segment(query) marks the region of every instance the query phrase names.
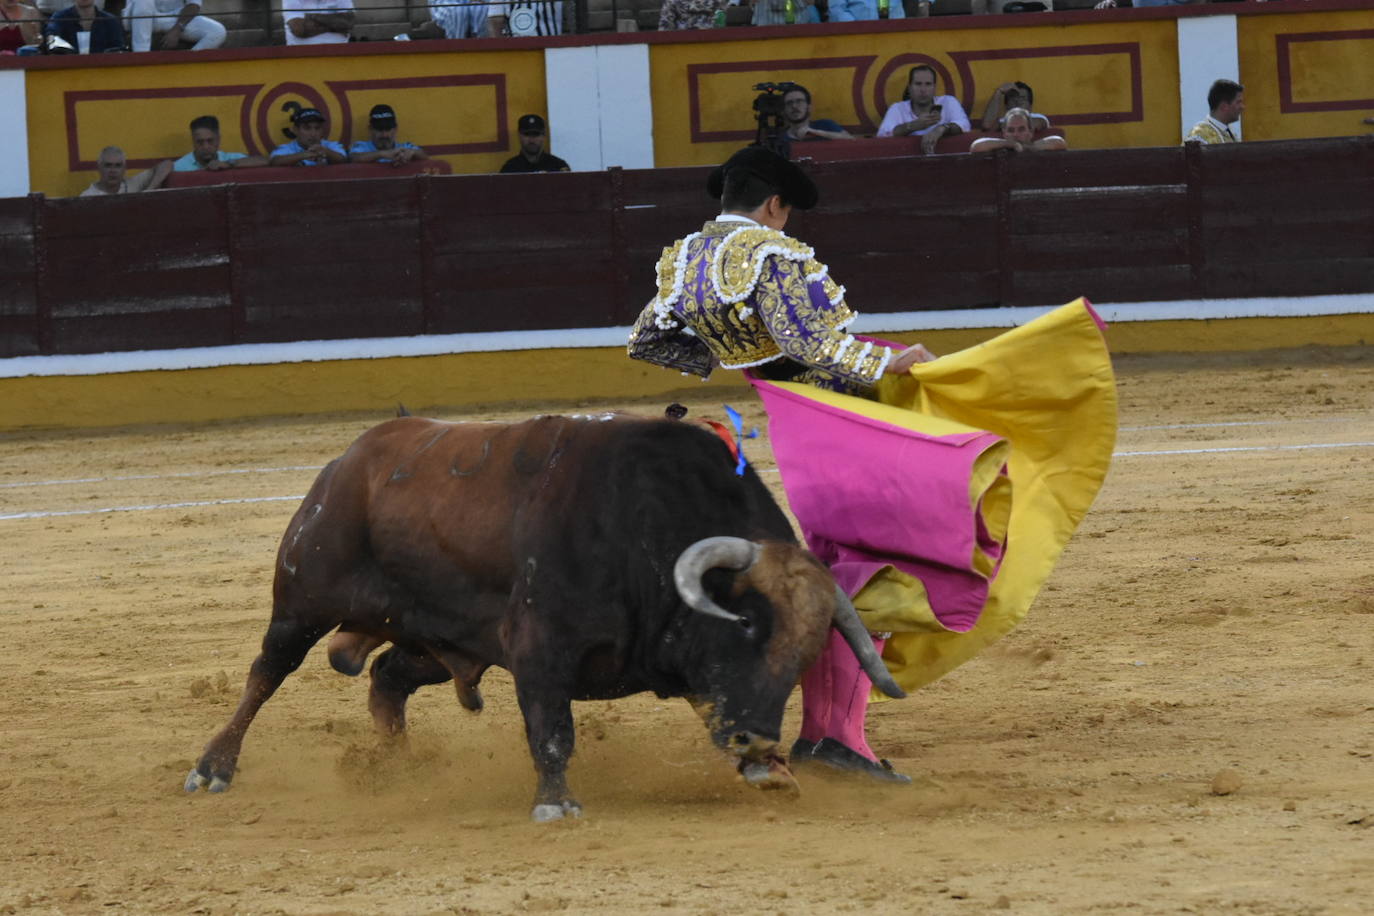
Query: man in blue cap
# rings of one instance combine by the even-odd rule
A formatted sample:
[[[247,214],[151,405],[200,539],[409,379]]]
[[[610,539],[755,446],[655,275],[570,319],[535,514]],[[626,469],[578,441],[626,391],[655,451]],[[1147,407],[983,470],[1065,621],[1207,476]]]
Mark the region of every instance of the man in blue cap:
[[[328,125],[324,115],[316,108],[301,108],[291,117],[296,139],[273,150],[268,163],[272,166],[289,166],[296,165],[313,166],[345,163],[349,161],[348,154],[340,143],[327,139]]]
[[[349,161],[359,163],[374,162],[388,164],[394,167],[410,162],[429,158],[426,150],[412,143],[397,140],[398,122],[393,108],[385,103],[373,106],[369,114],[369,139],[356,141],[349,150]]]

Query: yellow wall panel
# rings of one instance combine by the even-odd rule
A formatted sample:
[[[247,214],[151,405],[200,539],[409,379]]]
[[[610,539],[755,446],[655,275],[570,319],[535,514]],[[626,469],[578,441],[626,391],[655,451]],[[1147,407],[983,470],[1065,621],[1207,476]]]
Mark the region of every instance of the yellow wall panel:
[[[1374,113],[1374,19],[1369,10],[1244,16],[1239,19],[1237,39],[1247,108],[1242,121],[1245,139],[1290,139],[1355,135],[1369,132],[1361,118]]]
[[[756,123],[751,108],[756,83],[789,80],[805,84],[813,94],[815,117],[835,119],[857,134],[874,134],[888,105],[899,100],[911,65],[930,62],[941,76],[940,92],[957,96],[976,122],[994,88],[1006,81],[1023,80],[1036,90],[1035,108],[1067,130],[1072,145],[1078,148],[1164,145],[1177,142],[1179,114],[1177,44],[1173,19],[1124,23],[1030,26],[1019,28],[903,31],[652,45],[651,55],[656,163],[659,167],[711,164],[752,139]]]
[[[397,109],[401,138],[422,145],[461,173],[493,172],[519,148],[513,122],[521,113],[546,111],[543,51],[536,49],[479,53],[381,54],[200,61],[167,65],[35,69],[28,73],[29,149],[33,189],[54,196],[76,195],[95,179],[95,162],[101,148],[113,144],[125,149],[133,172],[164,159],[179,157],[190,150],[188,122],[205,113],[219,117],[224,150],[264,154],[289,139],[285,134],[293,106],[317,106],[330,118],[330,138],[346,144],[367,138],[366,117],[371,106],[383,101]]]

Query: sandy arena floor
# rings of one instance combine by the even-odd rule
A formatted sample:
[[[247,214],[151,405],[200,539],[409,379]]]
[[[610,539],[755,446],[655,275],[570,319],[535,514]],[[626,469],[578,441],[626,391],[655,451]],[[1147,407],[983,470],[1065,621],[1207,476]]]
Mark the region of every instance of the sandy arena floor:
[[[379,417],[331,417],[114,432],[0,435],[0,913],[796,913],[1368,913],[1374,910],[1374,588],[1374,356],[1365,349],[1223,357],[1132,357],[1118,362],[1122,408],[1118,456],[1102,494],[1024,626],[983,655],[907,701],[877,706],[870,719],[875,748],[917,779],[910,789],[861,788],[802,772],[803,795],[790,802],[739,784],[685,704],[648,697],[578,705],[579,747],[571,778],[588,815],[581,821],[538,826],[526,820],[534,782],[508,677],[489,673],[484,714],[464,714],[447,686],[425,689],[411,702],[412,749],[390,759],[371,737],[365,681],[334,674],[318,646],[254,723],[232,792],[186,796],[181,783],[199,749],[228,716],[268,619],[271,570],[278,536],[317,468]],[[719,401],[700,398],[693,415],[719,415]],[[1226,795],[1212,791],[1227,770],[1239,787]],[[751,458],[769,467],[766,445],[750,443]],[[661,404],[613,405],[653,413]],[[784,737],[796,734],[795,704]]]

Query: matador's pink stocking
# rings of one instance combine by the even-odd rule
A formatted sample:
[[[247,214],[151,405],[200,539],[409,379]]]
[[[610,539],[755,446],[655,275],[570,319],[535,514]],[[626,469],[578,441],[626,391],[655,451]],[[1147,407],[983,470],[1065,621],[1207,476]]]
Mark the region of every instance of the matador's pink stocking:
[[[815,743],[828,736],[870,760],[878,760],[866,741],[865,730],[866,709],[872,684],[853,652],[838,632],[832,629],[826,645],[817,661],[802,677],[803,717],[799,737]],[[886,640],[874,638],[874,645],[880,655]]]

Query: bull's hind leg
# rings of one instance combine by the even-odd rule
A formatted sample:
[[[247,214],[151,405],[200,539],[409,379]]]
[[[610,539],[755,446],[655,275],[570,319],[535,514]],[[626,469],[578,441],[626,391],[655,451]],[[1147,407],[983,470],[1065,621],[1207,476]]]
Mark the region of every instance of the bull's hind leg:
[[[253,663],[240,702],[227,725],[210,740],[199,760],[186,779],[185,788],[190,793],[207,786],[210,792],[221,792],[227,789],[235,771],[245,733],[261,706],[270,698],[286,677],[298,667],[311,647],[331,628],[308,625],[297,620],[279,619],[271,623],[263,640],[262,651]]]
[[[374,660],[371,670],[371,686],[368,703],[377,731],[388,738],[403,734],[406,727],[405,708],[408,698],[420,687],[444,682],[450,678],[450,672],[441,662],[428,653],[415,652],[394,645]]]

